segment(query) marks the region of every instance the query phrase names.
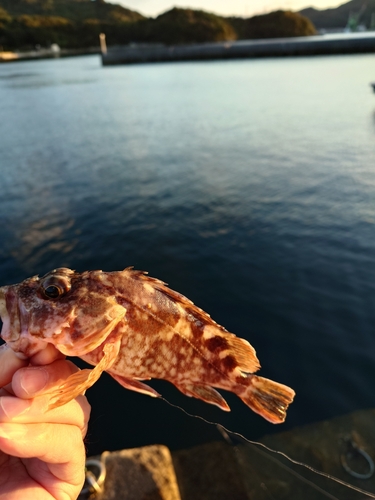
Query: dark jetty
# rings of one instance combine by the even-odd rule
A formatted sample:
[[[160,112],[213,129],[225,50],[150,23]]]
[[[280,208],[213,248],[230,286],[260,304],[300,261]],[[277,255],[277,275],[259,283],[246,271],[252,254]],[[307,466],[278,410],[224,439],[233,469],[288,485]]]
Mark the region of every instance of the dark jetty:
[[[111,47],[102,53],[102,59],[103,65],[172,61],[205,60],[240,58],[298,56],[329,55],[363,53],[375,53],[375,32],[362,33],[327,35],[321,35],[302,37],[224,42],[181,45],[147,44],[133,44]]]

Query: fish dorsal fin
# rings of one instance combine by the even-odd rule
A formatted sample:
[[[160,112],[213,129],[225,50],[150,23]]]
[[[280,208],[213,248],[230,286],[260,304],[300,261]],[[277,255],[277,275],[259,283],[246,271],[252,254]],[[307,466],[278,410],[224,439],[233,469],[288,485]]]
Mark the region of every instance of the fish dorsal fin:
[[[143,282],[150,284],[154,289],[159,291],[172,301],[180,305],[184,310],[188,310],[192,313],[197,315],[205,324],[211,325],[226,333],[229,333],[225,328],[214,321],[208,313],[194,304],[190,299],[178,292],[172,289],[164,282],[156,278],[150,277],[146,271],[141,271],[135,270],[130,266],[123,271],[130,273],[131,277],[138,279]]]
[[[248,341],[228,332],[225,328],[213,320],[209,314],[197,306],[185,296],[169,288],[166,283],[156,278],[148,276],[147,272],[135,270],[131,267],[124,270],[132,277],[150,285],[164,295],[174,303],[179,305],[181,310],[186,313],[186,321],[189,322],[188,317],[190,315],[194,319],[201,323],[202,333],[203,339],[192,336],[186,337],[189,343],[196,347],[203,356],[202,340],[218,348],[210,349],[218,355],[218,351],[225,351],[234,358],[237,365],[237,371],[239,376],[250,373],[254,373],[260,369],[260,364],[257,358],[255,350]],[[214,365],[213,359],[208,360]],[[176,332],[181,335],[181,332]]]
[[[168,284],[156,278],[149,276],[147,271],[142,271],[133,269],[133,267],[128,267],[122,272],[128,273],[131,278],[139,279],[141,281],[149,284],[155,289],[161,292],[166,295],[173,300],[184,305],[197,307],[193,302],[183,295],[173,289],[169,288]],[[211,317],[201,309],[197,308],[198,309],[209,318]]]
[[[233,356],[238,364],[238,369],[246,374],[250,373],[254,373],[260,369],[260,364],[258,359],[256,355],[256,352],[249,342],[244,339],[237,337],[233,334],[231,334],[226,337],[228,344],[228,348],[230,349]]]
[[[247,340],[238,337],[234,334],[230,333],[222,326],[213,320],[209,314],[197,306],[190,300],[181,294],[171,289],[164,283],[158,280],[155,280],[154,287],[182,306],[184,310],[188,310],[192,315],[197,317],[214,334],[225,339],[227,343],[227,347],[231,352],[238,364],[239,370],[246,373],[254,373],[260,369],[260,364],[255,350]],[[150,278],[146,276],[147,279],[154,280],[154,278]]]

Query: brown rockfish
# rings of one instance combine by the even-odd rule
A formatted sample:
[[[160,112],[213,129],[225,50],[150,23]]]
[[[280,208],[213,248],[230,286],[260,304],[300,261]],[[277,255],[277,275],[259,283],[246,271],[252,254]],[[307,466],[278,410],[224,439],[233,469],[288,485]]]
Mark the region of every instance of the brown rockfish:
[[[287,408],[294,398],[294,391],[286,386],[252,374],[261,368],[253,347],[245,340],[237,337],[212,320],[210,316],[182,295],[168,288],[165,283],[130,268],[117,272],[90,271],[79,273],[67,268],[58,268],[41,277],[36,276],[26,279],[21,284],[0,287],[0,313],[3,323],[1,335],[8,346],[21,356],[30,357],[46,347],[51,342],[63,355],[78,356],[96,367],[92,370],[84,369],[71,376],[51,396],[50,408],[64,404],[82,393],[96,381],[104,369],[125,388],[155,397],[160,395],[142,381],[154,378],[168,380],[185,394],[215,405],[228,412],[230,407],[214,387],[235,393],[246,405],[272,423],[280,423],[285,420]]]

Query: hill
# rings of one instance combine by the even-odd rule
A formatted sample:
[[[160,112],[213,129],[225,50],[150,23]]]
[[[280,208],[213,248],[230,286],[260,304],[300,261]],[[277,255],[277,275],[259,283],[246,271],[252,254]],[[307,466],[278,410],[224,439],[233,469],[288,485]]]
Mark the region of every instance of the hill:
[[[311,35],[316,32],[311,22],[299,14],[280,11],[247,19],[237,18],[226,18],[199,10],[174,8],[154,18],[146,18],[139,13],[123,7],[100,0],[0,0],[0,47],[6,50],[32,49],[36,46],[48,47],[52,43],[57,43],[62,48],[82,48],[98,46],[99,33],[105,32],[108,45],[126,44],[131,42],[177,44],[198,43],[253,38],[265,38]]]
[[[144,19],[144,16],[139,13],[115,4],[108,3],[103,0],[8,0],[0,0],[0,5],[10,16],[14,17],[24,15],[62,17],[72,22],[82,22],[88,19],[98,19],[109,22],[130,22]]]
[[[102,0],[0,0],[0,51],[2,46],[4,50],[27,49],[32,49],[36,46],[48,47],[52,43],[56,43],[63,48],[79,48],[94,47],[98,45],[99,33],[104,32],[114,33],[114,39],[127,28],[131,31],[137,23],[147,19],[139,13],[115,4],[108,3]]]
[[[215,41],[233,40],[237,38],[237,35],[231,24],[225,19],[217,15],[199,10],[173,8],[154,19],[150,19],[147,23],[143,23],[144,27],[139,34],[143,41],[152,42],[161,42],[167,44],[177,44],[200,43]]]
[[[288,11],[280,11],[282,10],[263,15],[258,15],[247,19],[241,18],[231,18],[230,20],[240,39],[251,39],[272,38],[306,36],[317,34],[315,28],[311,21],[302,15]]]
[[[332,28],[339,29],[344,29],[347,25],[350,16],[359,16],[358,24],[363,24],[367,29],[371,28],[375,18],[375,0],[352,0],[344,4],[343,4],[336,8],[321,10],[313,8],[302,9],[299,13],[309,19],[315,25],[317,29],[328,29]]]

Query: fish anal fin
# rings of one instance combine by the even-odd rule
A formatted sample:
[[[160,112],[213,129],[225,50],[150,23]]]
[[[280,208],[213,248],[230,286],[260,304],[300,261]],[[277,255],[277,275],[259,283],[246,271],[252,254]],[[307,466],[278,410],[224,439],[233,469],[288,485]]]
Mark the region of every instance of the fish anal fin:
[[[275,424],[284,422],[288,407],[294,399],[295,393],[292,389],[287,386],[259,376],[249,376],[249,384],[244,391],[234,391],[242,400],[242,401],[254,411],[270,422]]]
[[[155,390],[149,386],[137,380],[120,376],[109,372],[110,375],[121,385],[125,388],[133,391],[148,395],[152,397],[160,397],[160,394]]]
[[[105,344],[103,348],[103,357],[93,369],[83,369],[69,376],[57,389],[50,393],[50,401],[48,406],[48,410],[64,405],[82,394],[98,380],[102,372],[110,368],[116,359],[120,346],[120,340],[116,340],[118,341]]]
[[[230,411],[230,408],[225,400],[218,391],[207,385],[183,384],[174,384],[182,393],[188,396],[203,400],[207,403],[212,404],[217,406],[221,409],[225,411]]]

